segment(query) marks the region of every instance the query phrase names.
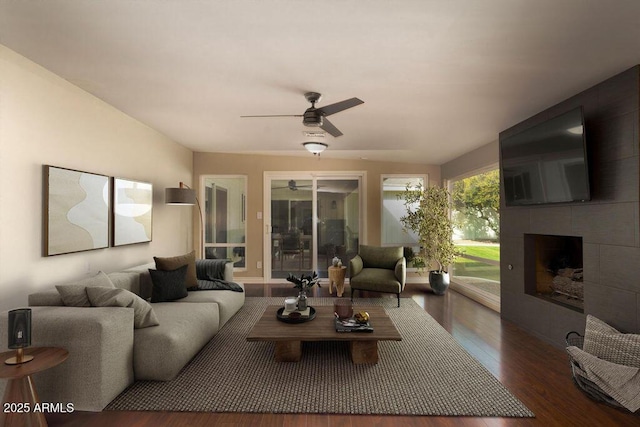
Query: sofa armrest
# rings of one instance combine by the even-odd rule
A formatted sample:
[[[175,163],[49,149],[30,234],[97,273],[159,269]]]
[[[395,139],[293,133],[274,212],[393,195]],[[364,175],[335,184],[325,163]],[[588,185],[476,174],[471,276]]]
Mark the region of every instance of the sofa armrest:
[[[395,277],[397,278],[401,285],[403,290],[406,282],[406,258],[402,256],[396,263],[394,270]]]
[[[362,258],[358,255],[356,255],[351,259],[349,260],[350,268],[350,278],[355,276],[361,272],[363,268],[363,262]]]
[[[234,277],[234,263],[232,262],[227,262],[225,265],[224,276],[224,280],[230,282],[235,282]]]
[[[133,368],[133,309],[116,307],[96,308],[64,307],[32,307],[32,347],[62,347],[70,353],[66,361],[52,369],[35,374],[33,378],[40,398],[43,402],[74,403],[74,410],[100,411],[121,392],[134,381]],[[0,347],[3,352],[7,344],[8,312],[0,313]]]
[[[198,259],[196,262],[196,271],[198,280],[207,280],[218,279],[233,282],[233,262],[227,259]]]

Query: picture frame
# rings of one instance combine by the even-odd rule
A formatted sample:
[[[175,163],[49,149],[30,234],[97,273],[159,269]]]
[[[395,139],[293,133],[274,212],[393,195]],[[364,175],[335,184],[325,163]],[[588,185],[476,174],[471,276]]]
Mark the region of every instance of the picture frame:
[[[82,171],[47,165],[43,165],[44,195],[44,235],[43,250],[44,256],[49,256],[100,249],[109,247],[109,232],[110,188],[108,176]]]
[[[139,181],[122,178],[113,178],[113,230],[112,243],[114,247],[140,243],[152,242],[153,197],[153,186],[150,182]]]

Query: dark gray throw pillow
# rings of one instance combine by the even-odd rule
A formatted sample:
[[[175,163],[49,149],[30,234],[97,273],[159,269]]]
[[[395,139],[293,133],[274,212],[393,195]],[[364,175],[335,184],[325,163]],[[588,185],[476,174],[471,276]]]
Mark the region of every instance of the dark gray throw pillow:
[[[151,303],[173,301],[186,297],[188,294],[185,284],[185,279],[188,265],[184,265],[174,270],[157,270],[149,269],[153,285],[151,300]]]

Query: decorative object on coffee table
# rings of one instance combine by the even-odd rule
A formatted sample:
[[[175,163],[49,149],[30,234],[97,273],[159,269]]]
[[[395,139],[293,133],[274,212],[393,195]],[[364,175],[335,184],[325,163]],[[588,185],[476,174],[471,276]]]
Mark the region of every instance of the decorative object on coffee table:
[[[276,312],[277,319],[285,323],[303,323],[308,322],[312,320],[316,317],[316,311],[314,307],[308,306],[306,310],[302,311],[287,311],[286,308],[282,307]]]
[[[311,275],[301,275],[299,278],[290,273],[286,280],[294,284],[294,288],[299,289],[298,302],[298,310],[303,311],[307,309],[307,291],[311,289],[314,285],[318,285],[319,289],[321,287],[319,281],[317,273],[314,270]]]
[[[353,316],[353,305],[351,300],[347,298],[339,298],[334,301],[334,312],[339,319],[349,318]]]

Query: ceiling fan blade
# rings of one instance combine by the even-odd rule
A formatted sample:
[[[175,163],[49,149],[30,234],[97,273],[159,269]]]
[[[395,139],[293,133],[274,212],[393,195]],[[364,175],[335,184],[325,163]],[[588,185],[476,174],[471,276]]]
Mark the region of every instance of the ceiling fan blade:
[[[339,130],[325,117],[324,119],[323,117],[323,124],[319,127],[324,130],[330,134],[334,137],[338,137],[343,135],[343,133]]]
[[[328,116],[364,103],[365,102],[357,98],[352,98],[343,101],[317,108],[317,110],[321,112],[324,116]]]
[[[303,117],[303,115],[244,115],[239,117],[244,118],[261,118],[280,117]]]

